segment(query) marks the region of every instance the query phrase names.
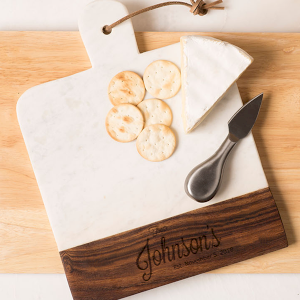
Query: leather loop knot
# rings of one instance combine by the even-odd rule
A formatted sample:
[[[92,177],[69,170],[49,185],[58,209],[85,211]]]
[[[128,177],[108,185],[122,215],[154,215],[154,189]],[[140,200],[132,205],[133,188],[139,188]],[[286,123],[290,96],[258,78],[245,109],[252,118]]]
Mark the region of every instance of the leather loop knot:
[[[208,10],[203,7],[207,4],[202,0],[198,0],[195,2],[194,0],[190,0],[192,5],[191,10],[190,8],[190,12],[194,14],[194,15],[198,15],[203,16],[207,14]]]
[[[222,7],[217,7],[215,6],[223,2],[222,0],[218,0],[211,3],[207,4],[202,0],[196,0],[198,1],[190,0],[192,5],[191,9],[190,10],[194,15],[198,15],[202,16],[206,15],[209,9],[225,9]]]

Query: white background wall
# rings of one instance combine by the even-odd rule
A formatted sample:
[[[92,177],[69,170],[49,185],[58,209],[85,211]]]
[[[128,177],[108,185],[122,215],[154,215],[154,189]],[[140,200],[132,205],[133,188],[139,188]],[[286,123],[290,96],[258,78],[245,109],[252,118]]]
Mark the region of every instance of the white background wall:
[[[300,0],[224,0],[223,6],[227,8],[223,11],[210,11],[205,17],[193,16],[187,7],[179,6],[174,6],[162,8],[144,14],[133,19],[134,27],[136,31],[213,31],[236,32],[258,32],[262,31],[269,32],[300,32]],[[0,0],[0,30],[77,30],[77,18],[83,6],[93,1],[89,0]],[[127,6],[130,12],[158,3],[166,1],[167,0],[119,0]],[[190,0],[181,0],[188,2]]]
[[[155,300],[159,299],[168,300],[186,299],[193,300],[294,300],[300,300],[300,276],[297,274],[287,274],[283,275],[269,274],[202,274],[197,276],[197,281],[188,279],[151,290],[138,295],[124,298],[130,300],[140,299],[147,300]],[[56,274],[41,275],[23,274],[25,275],[11,274],[0,274],[0,300],[73,300],[68,287],[67,281],[64,275],[54,275]],[[191,283],[189,285],[185,284],[187,280]],[[193,293],[189,292],[192,288]]]

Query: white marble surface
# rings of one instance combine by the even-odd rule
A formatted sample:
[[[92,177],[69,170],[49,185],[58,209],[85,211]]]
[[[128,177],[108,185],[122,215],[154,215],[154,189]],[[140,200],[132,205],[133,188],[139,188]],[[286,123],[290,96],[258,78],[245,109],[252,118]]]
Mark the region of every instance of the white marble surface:
[[[135,141],[126,144],[118,143],[109,137],[105,128],[105,117],[112,106],[107,95],[107,86],[114,75],[124,70],[130,70],[142,75],[147,66],[152,62],[159,59],[169,60],[180,66],[181,58],[180,43],[145,53],[139,54],[133,29],[130,20],[116,27],[110,35],[103,34],[101,28],[115,18],[126,14],[126,8],[120,3],[113,1],[98,1],[88,5],[80,19],[80,32],[94,68],[69,77],[34,87],[23,94],[17,104],[17,114],[25,142],[59,250],[64,250],[199,208],[205,206],[192,200],[185,194],[183,186],[185,178],[191,169],[212,155],[218,148],[228,134],[227,122],[242,105],[241,99],[235,83],[203,122],[190,135],[184,133],[181,115],[181,93],[166,101],[173,111],[173,122],[171,126],[176,135],[177,145],[175,152],[169,159],[158,163],[149,162],[141,157],[136,150]],[[219,191],[212,201],[204,205],[208,205],[268,187],[252,135],[240,141],[229,157],[224,172],[223,180]],[[153,97],[147,93],[145,99]]]
[[[163,31],[228,31],[249,32],[253,31],[260,32],[300,32],[299,12],[300,8],[300,0],[288,0],[284,2],[277,0],[254,1],[225,0],[226,11],[220,12],[212,12],[204,18],[193,17],[182,7],[174,7],[153,11],[133,19],[133,24],[136,31],[150,30]],[[300,274],[245,274],[241,275],[235,274],[203,274],[197,286],[200,290],[189,295],[192,299],[198,299],[199,294],[204,298],[208,299],[253,300],[263,300],[267,299],[278,300],[284,299],[295,300],[300,299]],[[0,0],[0,30],[78,30],[77,22],[79,14],[83,6],[92,0]],[[64,275],[48,275],[0,274],[0,299],[11,300],[72,300]],[[160,2],[160,0],[120,0],[132,11]],[[173,296],[172,300],[181,299],[189,293],[189,289],[174,289],[172,285],[160,288],[165,290],[165,299],[172,299],[167,297],[169,294]],[[153,295],[151,290],[148,295]]]

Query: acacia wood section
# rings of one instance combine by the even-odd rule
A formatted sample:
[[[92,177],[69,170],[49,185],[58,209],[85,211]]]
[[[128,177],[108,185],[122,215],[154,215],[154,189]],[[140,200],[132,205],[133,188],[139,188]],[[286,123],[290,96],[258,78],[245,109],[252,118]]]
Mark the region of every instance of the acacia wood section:
[[[0,244],[0,273],[63,273],[64,271],[31,165],[16,117],[16,103],[21,94],[33,86],[89,69],[91,65],[79,33],[75,32],[0,32]],[[181,35],[198,34],[212,36],[232,43],[242,48],[254,57],[254,62],[239,79],[238,84],[243,101],[249,99],[264,91],[263,104],[253,132],[264,170],[282,218],[290,246],[283,251],[274,252],[213,271],[215,273],[298,273],[300,269],[300,183],[300,70],[300,33],[207,33],[175,32],[171,33],[151,32],[140,32],[136,34],[138,44],[141,51],[147,51],[178,42]]]
[[[278,210],[270,190],[266,188],[261,190],[199,209],[148,225],[80,246],[66,250],[60,253],[70,287],[74,300],[113,300],[118,299],[205,272],[225,266],[260,255],[287,247],[287,240]]]

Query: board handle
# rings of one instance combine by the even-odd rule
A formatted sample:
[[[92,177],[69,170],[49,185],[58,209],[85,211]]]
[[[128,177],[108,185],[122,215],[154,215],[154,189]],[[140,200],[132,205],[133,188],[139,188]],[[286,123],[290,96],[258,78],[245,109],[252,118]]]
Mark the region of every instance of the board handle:
[[[103,66],[106,62],[108,65],[111,60],[106,61],[103,57],[113,58],[115,64],[121,64],[136,56],[139,52],[132,24],[130,20],[121,24],[121,25],[114,29],[113,33],[108,35],[103,32],[103,27],[108,24],[110,24],[117,19],[122,17],[128,14],[128,10],[122,3],[115,1],[109,1],[105,0],[103,1],[94,1],[87,5],[79,19],[79,28],[81,36],[93,67],[98,66]]]

